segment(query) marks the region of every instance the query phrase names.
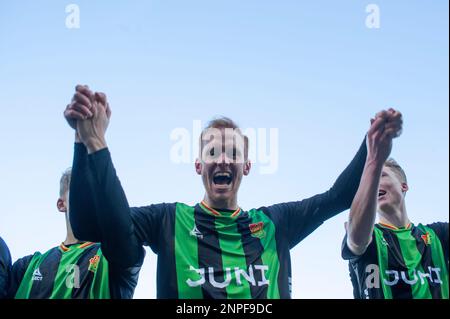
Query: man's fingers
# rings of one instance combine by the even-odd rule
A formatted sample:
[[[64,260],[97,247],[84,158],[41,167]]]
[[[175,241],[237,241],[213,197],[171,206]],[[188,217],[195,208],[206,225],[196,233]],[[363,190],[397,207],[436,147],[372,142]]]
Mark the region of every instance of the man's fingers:
[[[387,119],[389,122],[393,121],[401,122],[403,121],[402,117],[402,113],[398,111],[391,108],[390,110],[389,108],[389,114]]]
[[[388,117],[389,116],[389,112],[385,110],[383,110],[379,112],[375,115],[375,118],[380,118],[384,119]]]
[[[101,92],[95,92],[96,99],[105,106],[106,106],[107,100],[107,98],[105,94]]]
[[[393,128],[389,128],[384,131],[382,137],[384,139],[392,139],[398,136],[399,130]]]
[[[378,130],[381,130],[385,124],[385,120],[381,117],[376,117],[372,123],[370,129],[369,128],[369,133],[373,133]]]
[[[106,102],[106,113],[108,120],[111,116],[111,112],[112,113],[108,102]]]
[[[87,118],[89,118],[93,116],[95,114],[91,111],[94,111],[94,108],[90,109],[84,105],[76,102],[73,102],[71,105],[70,109],[71,109],[80,113]]]
[[[68,109],[64,112],[64,116],[68,119],[77,120],[84,120],[86,119],[84,115],[81,113],[72,109]]]
[[[92,104],[89,98],[85,94],[78,92],[77,91],[74,95],[73,100],[75,102],[77,102],[83,105],[84,105],[90,109],[92,106]]]
[[[76,91],[86,96],[90,101],[92,103],[94,99],[94,93],[90,90],[88,86],[81,85],[77,85],[76,87]]]

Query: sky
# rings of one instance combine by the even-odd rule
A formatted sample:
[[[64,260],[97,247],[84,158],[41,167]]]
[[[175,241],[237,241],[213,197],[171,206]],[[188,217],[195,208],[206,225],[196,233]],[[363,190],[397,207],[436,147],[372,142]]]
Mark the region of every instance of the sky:
[[[415,223],[448,222],[449,202],[449,101],[448,0],[405,0],[341,1],[322,0],[132,1],[49,1],[2,1],[0,5],[0,143],[2,147],[0,171],[0,235],[8,244],[14,260],[37,251],[45,252],[65,239],[65,216],[56,209],[61,173],[72,164],[74,134],[63,118],[63,110],[70,101],[76,84],[88,84],[93,90],[106,92],[113,111],[107,139],[114,163],[130,204],[136,206],[165,202],[198,203],[204,196],[201,178],[195,173],[192,161],[178,162],[173,157],[178,132],[187,132],[186,157],[193,158],[198,134],[196,127],[219,115],[229,116],[241,126],[257,133],[251,142],[256,144],[251,174],[243,179],[238,202],[244,210],[287,201],[300,200],[327,190],[354,156],[369,127],[370,119],[380,110],[393,107],[401,111],[404,119],[403,134],[396,140],[391,154],[407,172],[409,187],[406,201],[409,218]],[[339,256],[347,211],[326,222],[291,251],[293,286],[293,298],[353,298],[346,262]],[[156,298],[156,256],[148,249],[134,298]],[[370,3],[376,5],[377,11],[365,10]]]

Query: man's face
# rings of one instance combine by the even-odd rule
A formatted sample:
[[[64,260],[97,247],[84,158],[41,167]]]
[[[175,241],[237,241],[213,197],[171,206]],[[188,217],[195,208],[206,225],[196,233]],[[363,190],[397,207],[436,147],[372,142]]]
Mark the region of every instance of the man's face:
[[[203,136],[203,144],[201,153],[201,157],[196,163],[196,172],[202,176],[202,180],[208,197],[215,203],[226,202],[235,198],[237,194],[243,175],[248,175],[250,170],[250,164],[245,157],[244,150],[245,149],[243,136],[238,133],[233,133],[233,129],[212,129],[207,131]]]
[[[378,196],[378,204],[379,210],[384,212],[393,211],[387,208],[395,208],[400,207],[404,200],[405,193],[408,189],[407,184],[401,182],[397,174],[389,167],[384,166],[381,177],[380,182]]]

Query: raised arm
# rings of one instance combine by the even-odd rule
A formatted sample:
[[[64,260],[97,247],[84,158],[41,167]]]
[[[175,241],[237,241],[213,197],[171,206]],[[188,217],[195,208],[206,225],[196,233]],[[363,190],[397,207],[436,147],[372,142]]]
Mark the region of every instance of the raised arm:
[[[102,250],[109,262],[124,267],[134,266],[142,261],[143,250],[135,235],[133,224],[130,214],[130,209],[124,192],[115,171],[109,151],[106,144],[105,133],[108,125],[111,112],[105,95],[101,93],[92,93],[86,86],[77,86],[73,102],[66,108],[65,115],[72,127],[76,128],[81,144],[75,144],[74,165],[72,169],[72,175],[69,204],[70,212],[70,220],[75,236],[80,239],[102,242]]]
[[[349,209],[359,186],[361,177],[367,157],[367,150],[366,141],[364,140],[355,156],[350,163],[339,176],[331,188],[325,192],[300,201],[277,204],[269,207],[272,217],[285,227],[289,245],[292,248],[321,225],[325,221],[343,211]]]
[[[366,138],[368,153],[363,172],[359,186],[351,206],[347,228],[347,245],[351,252],[356,255],[360,255],[364,253],[371,240],[376,216],[379,184],[382,172],[383,166],[391,151],[393,138],[400,136],[402,125],[402,117],[400,112],[391,109],[384,112],[380,112],[372,123]]]

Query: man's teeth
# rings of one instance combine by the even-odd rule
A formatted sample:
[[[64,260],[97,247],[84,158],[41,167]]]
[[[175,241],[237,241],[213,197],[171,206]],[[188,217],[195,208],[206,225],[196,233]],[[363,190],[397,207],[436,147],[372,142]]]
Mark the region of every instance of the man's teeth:
[[[226,177],[231,178],[231,174],[227,172],[221,172],[217,173],[213,176],[216,177]]]
[[[218,172],[213,175],[213,182],[216,184],[225,185],[223,184],[229,185],[232,181],[232,174],[229,172]]]

